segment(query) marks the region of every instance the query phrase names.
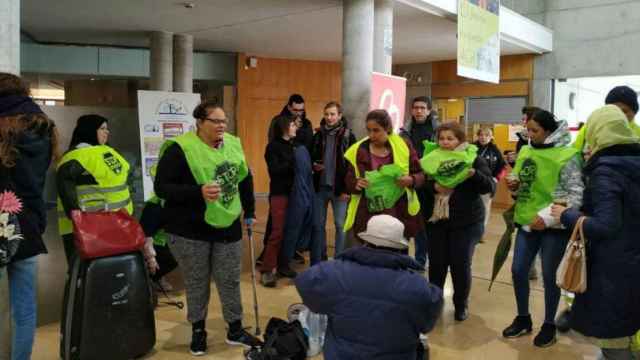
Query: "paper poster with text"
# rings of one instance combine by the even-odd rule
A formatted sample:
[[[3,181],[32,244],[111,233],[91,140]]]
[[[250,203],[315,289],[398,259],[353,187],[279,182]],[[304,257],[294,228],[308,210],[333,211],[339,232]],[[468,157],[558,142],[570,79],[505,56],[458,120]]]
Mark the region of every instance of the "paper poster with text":
[[[458,26],[457,57],[457,75],[465,77],[499,84],[500,74],[500,39],[499,22],[500,0],[458,0]]]
[[[153,178],[159,158],[160,149],[165,140],[173,138],[195,129],[195,120],[192,116],[193,111],[200,101],[200,94],[153,91],[138,91],[138,108],[141,145],[144,200],[148,200],[153,195]]]

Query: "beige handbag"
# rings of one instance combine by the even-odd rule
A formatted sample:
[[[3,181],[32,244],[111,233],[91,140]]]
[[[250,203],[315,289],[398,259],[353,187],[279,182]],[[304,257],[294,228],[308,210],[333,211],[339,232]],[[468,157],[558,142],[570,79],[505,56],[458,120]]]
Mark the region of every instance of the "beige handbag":
[[[585,239],[583,231],[583,223],[587,217],[582,216],[578,220],[574,228],[563,257],[556,274],[556,283],[558,287],[567,291],[575,293],[582,293],[586,291],[587,287],[587,273]]]

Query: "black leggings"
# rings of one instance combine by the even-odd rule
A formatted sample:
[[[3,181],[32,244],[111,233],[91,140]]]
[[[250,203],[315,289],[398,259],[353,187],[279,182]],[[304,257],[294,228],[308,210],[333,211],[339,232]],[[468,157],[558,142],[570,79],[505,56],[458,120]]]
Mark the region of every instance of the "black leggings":
[[[453,301],[455,307],[466,307],[471,287],[471,267],[474,250],[484,231],[483,221],[461,227],[450,226],[449,221],[444,220],[433,224],[427,224],[426,228],[428,241],[429,275],[430,282],[443,289],[448,271],[450,267],[454,290]]]

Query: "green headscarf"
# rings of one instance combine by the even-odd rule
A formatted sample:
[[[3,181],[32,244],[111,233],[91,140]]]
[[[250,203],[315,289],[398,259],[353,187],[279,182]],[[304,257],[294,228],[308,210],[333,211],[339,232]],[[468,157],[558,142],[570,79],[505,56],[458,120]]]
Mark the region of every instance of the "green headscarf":
[[[616,145],[640,143],[640,139],[636,136],[631,128],[627,119],[623,112],[616,105],[607,105],[594,111],[590,116],[585,126],[587,128],[586,135],[586,142],[591,150],[592,155],[606,148]]]

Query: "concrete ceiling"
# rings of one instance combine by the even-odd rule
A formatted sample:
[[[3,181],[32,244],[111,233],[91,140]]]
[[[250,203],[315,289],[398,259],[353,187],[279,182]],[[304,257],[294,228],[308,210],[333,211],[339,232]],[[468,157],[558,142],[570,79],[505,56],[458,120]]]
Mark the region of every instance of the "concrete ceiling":
[[[193,34],[196,50],[238,52],[267,57],[320,60],[340,60],[342,43],[342,0],[185,0],[196,5],[191,9],[185,8],[184,2],[173,0],[59,0],[45,6],[41,0],[22,0],[21,17],[22,29],[39,41],[51,42],[149,47],[147,32],[155,30]],[[439,60],[454,59],[456,55],[456,24],[452,21],[419,11],[397,2],[394,9],[394,43],[393,60],[396,64],[425,62]],[[502,41],[502,54],[521,54],[529,51]]]

